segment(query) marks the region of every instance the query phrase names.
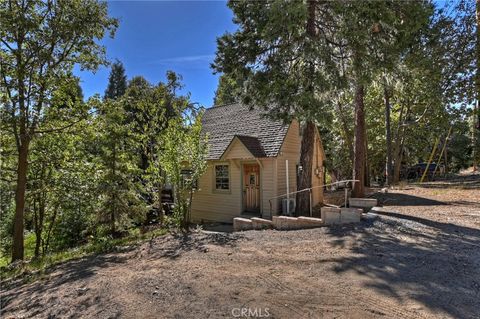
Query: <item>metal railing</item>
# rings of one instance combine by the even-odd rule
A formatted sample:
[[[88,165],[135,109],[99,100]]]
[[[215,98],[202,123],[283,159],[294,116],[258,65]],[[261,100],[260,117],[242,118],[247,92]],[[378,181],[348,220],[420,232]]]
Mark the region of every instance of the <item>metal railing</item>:
[[[288,198],[289,196],[307,191],[309,192],[309,210],[310,218],[312,215],[312,190],[317,188],[321,188],[329,186],[338,185],[344,185],[345,187],[345,207],[347,207],[348,195],[348,189],[349,191],[348,184],[352,182],[352,188],[351,186],[352,190],[356,182],[359,182],[359,180],[341,180],[343,181],[339,181],[332,183],[327,184],[304,189],[297,191],[288,193],[273,197],[269,199],[270,212],[270,216],[274,216],[272,214],[273,207],[272,200],[278,199],[281,198],[286,197]],[[289,203],[286,204],[289,205]]]

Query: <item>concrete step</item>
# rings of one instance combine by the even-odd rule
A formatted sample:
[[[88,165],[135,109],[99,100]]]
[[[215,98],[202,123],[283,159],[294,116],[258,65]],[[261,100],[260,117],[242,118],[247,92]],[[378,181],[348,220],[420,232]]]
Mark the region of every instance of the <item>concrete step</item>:
[[[300,226],[298,222],[298,218],[294,217],[284,216],[273,216],[272,218],[273,226],[275,229],[280,230],[287,230],[300,229]]]
[[[363,212],[363,210],[362,209],[354,208],[341,208],[340,219],[341,217],[341,222],[342,224],[349,223],[356,223],[360,222],[361,216]]]
[[[341,210],[340,208],[330,207],[322,207],[321,210],[321,218],[323,221],[325,225],[340,224],[341,222]]]
[[[273,222],[270,220],[265,219],[257,217],[253,217],[252,219],[251,217],[252,225],[253,229],[258,230],[267,229],[269,229],[273,228]]]
[[[325,226],[323,220],[319,218],[311,217],[301,216],[297,218],[299,222],[303,227],[304,228],[313,228]]]
[[[360,208],[366,211],[370,210],[372,207],[377,206],[377,199],[367,198],[350,198],[349,201],[349,207],[352,208]]]
[[[233,223],[234,231],[240,231],[251,230],[253,229],[253,225],[252,220],[244,218],[239,217],[235,217],[233,220]]]
[[[273,216],[273,225],[275,229],[280,230],[292,230],[312,228],[320,227],[324,226],[322,219],[311,217],[302,216],[298,217],[280,216]]]

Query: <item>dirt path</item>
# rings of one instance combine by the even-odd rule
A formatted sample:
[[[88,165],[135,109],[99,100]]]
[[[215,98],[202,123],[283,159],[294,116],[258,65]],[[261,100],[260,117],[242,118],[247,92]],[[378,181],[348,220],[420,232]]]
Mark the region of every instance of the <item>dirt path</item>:
[[[390,212],[354,226],[283,232],[276,231],[246,232],[239,234],[196,233],[186,237],[170,235],[122,252],[83,259],[60,266],[44,280],[2,291],[3,318],[200,318],[241,317],[241,308],[250,309],[250,316],[277,318],[478,318],[480,314],[480,189],[462,189],[444,185],[439,187],[409,189],[376,195]]]

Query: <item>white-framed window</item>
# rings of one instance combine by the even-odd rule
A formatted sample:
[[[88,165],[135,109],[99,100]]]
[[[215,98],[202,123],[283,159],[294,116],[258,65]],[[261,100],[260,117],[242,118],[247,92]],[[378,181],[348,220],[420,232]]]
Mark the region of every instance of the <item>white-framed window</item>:
[[[222,190],[227,191],[230,189],[229,182],[230,182],[229,175],[229,165],[225,164],[216,164],[214,168],[215,179],[214,184],[215,182],[215,190]]]

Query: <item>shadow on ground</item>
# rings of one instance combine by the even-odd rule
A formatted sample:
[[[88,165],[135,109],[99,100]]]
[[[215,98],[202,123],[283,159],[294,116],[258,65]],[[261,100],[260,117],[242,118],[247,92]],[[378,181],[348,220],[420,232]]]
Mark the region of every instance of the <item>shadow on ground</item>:
[[[103,318],[115,318],[121,316],[124,305],[116,303],[109,295],[102,293],[88,293],[89,279],[102,282],[107,288],[116,278],[103,277],[101,269],[109,267],[114,267],[140,256],[149,259],[155,259],[162,258],[175,259],[190,251],[207,252],[209,245],[216,245],[233,247],[242,236],[237,234],[221,233],[208,233],[196,232],[185,234],[179,233],[163,236],[151,240],[140,247],[131,246],[115,253],[91,256],[62,264],[48,270],[43,279],[41,277],[33,284],[15,284],[13,288],[1,287],[6,291],[2,291],[0,308],[12,313],[28,310],[28,317],[40,316],[45,317],[82,317],[83,313],[87,312]],[[15,308],[9,306],[15,298],[17,300]],[[66,304],[74,305],[74,308],[59,305]],[[111,305],[105,310],[106,304]],[[57,296],[62,295],[61,301]]]
[[[478,318],[480,306],[480,230],[416,217],[393,212],[380,212],[383,216],[364,222],[361,228],[342,227],[330,229],[330,234],[338,238],[334,245],[342,245],[348,236],[356,236],[361,233],[360,240],[356,239],[352,257],[338,258],[333,269],[339,275],[348,271],[354,271],[366,277],[365,288],[376,290],[380,293],[390,296],[403,303],[413,299],[431,310],[457,318]],[[388,196],[398,199],[398,194],[388,194]],[[411,291],[407,296],[406,291]]]
[[[480,174],[471,174],[469,175],[456,175],[453,177],[442,179],[441,178],[434,181],[429,181],[422,183],[414,183],[411,185],[415,185],[419,187],[428,188],[433,188],[444,189],[448,188],[463,189],[480,189]]]
[[[150,254],[152,258],[165,257],[173,259],[180,257],[184,253],[195,250],[201,252],[208,252],[208,245],[212,245],[234,247],[236,246],[238,240],[244,238],[241,234],[235,233],[205,232],[203,233],[177,233],[172,235],[173,238],[167,238],[164,245],[154,245],[158,247],[151,247]]]
[[[377,199],[380,205],[399,206],[431,206],[448,205],[448,203],[431,199],[400,193],[376,193],[371,197]]]
[[[117,264],[121,264],[126,262],[128,258],[124,255],[104,254],[106,255],[96,255],[67,262],[51,268],[45,272],[45,276],[51,274],[48,280],[42,279],[33,284],[24,284],[17,288],[11,289],[2,293],[0,309],[6,309],[13,299],[17,299],[22,300],[19,311],[28,309],[31,317],[41,315],[43,318],[49,311],[53,311],[55,307],[53,305],[62,301],[57,299],[53,294],[64,285],[75,287],[75,283],[87,282],[89,278],[95,275],[98,270]],[[88,307],[93,307],[103,297],[97,296],[94,298],[88,298],[78,303],[78,309],[84,309]],[[67,295],[62,298],[80,298],[86,292],[85,288],[72,288]],[[65,316],[67,313],[57,313],[46,316],[50,317]],[[45,300],[44,298],[46,294],[53,296]],[[122,250],[127,252],[127,249]]]

